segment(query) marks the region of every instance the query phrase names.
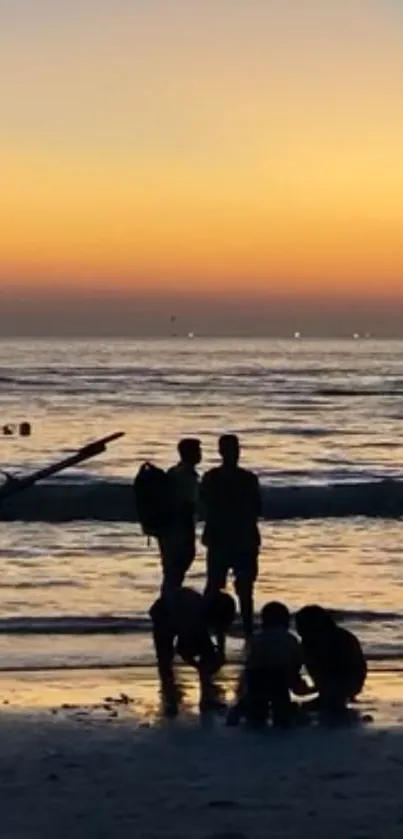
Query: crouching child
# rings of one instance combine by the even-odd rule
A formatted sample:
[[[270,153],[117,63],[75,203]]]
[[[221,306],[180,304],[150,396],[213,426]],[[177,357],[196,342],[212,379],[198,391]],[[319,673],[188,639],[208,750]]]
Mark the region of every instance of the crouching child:
[[[337,625],[331,614],[317,604],[303,607],[296,615],[296,629],[302,641],[303,656],[306,669],[313,683],[317,697],[305,704],[306,710],[318,711],[327,716],[333,717],[345,716],[349,703],[353,702],[363,689],[367,674],[367,664],[359,641],[353,633]]]
[[[164,711],[167,716],[174,716],[178,714],[181,696],[175,675],[174,660],[177,655],[186,664],[194,668],[198,673],[200,689],[200,699],[199,706],[201,711],[215,710],[221,703],[217,700],[214,682],[214,676],[224,663],[224,657],[213,641],[213,636],[225,634],[229,629],[235,618],[235,602],[231,596],[222,591],[210,596],[203,596],[191,588],[183,587],[168,592],[156,600],[149,612],[152,621],[154,642]]]
[[[228,713],[227,725],[237,725],[242,718],[253,727],[263,727],[270,718],[275,726],[286,727],[291,724],[295,715],[295,707],[291,698],[291,691],[298,695],[306,695],[311,691],[301,675],[302,659],[300,643],[290,631],[290,612],[284,604],[277,602],[271,602],[265,605],[261,613],[261,629],[252,638],[248,647],[239,689],[239,700]]]

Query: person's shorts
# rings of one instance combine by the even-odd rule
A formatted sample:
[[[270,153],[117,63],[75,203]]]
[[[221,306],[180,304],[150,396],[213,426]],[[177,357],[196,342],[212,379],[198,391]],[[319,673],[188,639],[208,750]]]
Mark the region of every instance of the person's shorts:
[[[216,591],[225,589],[227,582],[229,572],[232,571],[235,581],[236,590],[238,591],[246,586],[251,586],[256,580],[258,573],[258,548],[254,547],[240,551],[224,551],[220,549],[209,548],[207,552],[207,583],[206,588],[210,591]]]
[[[170,584],[177,586],[181,586],[185,576],[191,565],[195,557],[195,539],[190,535],[185,536],[180,533],[173,532],[169,532],[160,537],[159,542],[164,579]]]

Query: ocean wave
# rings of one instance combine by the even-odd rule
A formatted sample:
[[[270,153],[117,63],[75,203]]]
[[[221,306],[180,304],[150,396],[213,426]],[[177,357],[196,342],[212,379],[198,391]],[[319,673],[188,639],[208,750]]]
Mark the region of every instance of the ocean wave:
[[[86,635],[149,634],[151,625],[150,617],[146,614],[126,615],[103,614],[99,615],[74,615],[14,616],[0,619],[0,635],[18,635],[22,636],[43,635],[54,635],[77,636]],[[353,609],[335,609],[328,607],[329,611],[338,622],[363,627],[370,624],[403,624],[403,612],[397,612],[389,610]],[[230,634],[234,639],[241,636],[241,625],[239,620]]]
[[[0,582],[0,590],[14,590],[18,591],[31,590],[37,590],[59,588],[84,588],[85,586],[81,581],[61,579],[49,579],[41,581],[9,582]]]
[[[161,379],[166,376],[207,377],[212,373],[230,379],[241,376],[299,378],[340,377],[342,371],[343,376],[357,376],[357,367],[344,365],[341,371],[337,365],[322,365],[314,361],[310,364],[298,366],[297,364],[277,364],[266,358],[262,364],[254,358],[241,364],[234,362],[233,351],[229,356],[223,357],[216,353],[213,365],[201,366],[196,359],[189,365],[187,356],[183,364],[170,364],[164,367],[160,356],[157,362],[151,360],[149,365],[133,363],[127,364],[116,364],[115,360],[109,364],[97,364],[77,367],[52,365],[42,365],[29,368],[23,374],[14,368],[12,372],[16,381],[32,380],[69,379],[75,378],[88,379],[118,379],[155,377]],[[8,370],[5,378],[11,378]]]
[[[363,449],[378,449],[382,450],[387,449],[393,450],[402,448],[402,440],[391,441],[393,440],[372,440],[358,443],[350,443],[350,448]]]
[[[28,616],[4,618],[0,619],[0,635],[66,635],[73,636],[77,635],[124,634],[132,634],[150,632],[150,622],[147,616],[130,617],[109,615],[91,616],[80,616],[70,615],[68,616]]]
[[[393,387],[365,388],[367,387],[348,388],[340,386],[342,387],[319,387],[314,390],[314,393],[319,396],[332,397],[348,397],[352,398],[375,397],[385,396],[390,397],[399,396],[403,394],[403,387]]]
[[[391,477],[369,481],[366,474],[360,479],[348,482],[348,472],[343,483],[262,486],[263,515],[266,520],[277,520],[325,518],[339,518],[357,516],[382,517],[400,517],[403,513],[403,481]],[[85,482],[65,481],[39,484],[24,492],[3,500],[0,506],[0,521],[43,521],[55,523],[79,520],[88,520],[114,522],[137,522],[131,482],[127,481],[89,480]]]
[[[334,609],[328,606],[328,610],[337,621],[357,624],[390,623],[403,623],[403,612],[398,612],[390,610],[352,609]]]
[[[338,429],[322,427],[302,426],[279,426],[270,428],[270,434],[285,436],[299,436],[316,438],[317,437],[332,437],[336,435],[345,435],[345,431]]]

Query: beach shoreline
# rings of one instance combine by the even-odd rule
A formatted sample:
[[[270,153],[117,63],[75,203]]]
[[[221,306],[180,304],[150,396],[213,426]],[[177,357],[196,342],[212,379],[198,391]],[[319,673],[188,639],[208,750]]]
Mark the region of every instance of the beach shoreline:
[[[227,729],[221,717],[201,718],[197,712],[197,689],[186,673],[187,707],[176,721],[164,721],[159,715],[157,681],[153,668],[138,668],[134,671],[108,671],[7,674],[0,675],[1,727],[0,776],[4,794],[1,839],[44,839],[49,836],[73,839],[125,839],[132,836],[148,839],[253,839],[257,837],[333,837],[339,839],[381,839],[400,836],[403,824],[403,804],[399,803],[403,762],[403,699],[399,672],[372,672],[359,709],[361,714],[373,717],[373,723],[334,729],[314,725],[284,734],[269,729],[261,735],[242,729]],[[232,676],[226,682],[230,693]]]

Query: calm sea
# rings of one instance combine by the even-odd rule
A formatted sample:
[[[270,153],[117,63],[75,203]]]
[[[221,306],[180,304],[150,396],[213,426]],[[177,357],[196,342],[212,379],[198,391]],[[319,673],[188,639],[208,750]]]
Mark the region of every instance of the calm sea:
[[[238,432],[243,443],[243,462],[258,472],[264,485],[279,486],[365,482],[401,475],[403,467],[401,428],[403,416],[403,343],[362,341],[343,342],[175,339],[164,341],[0,342],[0,425],[31,421],[32,437],[0,436],[0,466],[24,473],[109,432],[125,430],[126,436],[82,469],[68,471],[58,482],[66,496],[78,485],[106,481],[105,487],[131,480],[141,461],[150,457],[165,467],[176,459],[175,444],[182,435],[200,435],[204,450],[203,469],[215,462],[217,436],[224,431]],[[128,663],[150,660],[151,652],[146,611],[159,589],[159,564],[155,550],[148,547],[135,522],[74,521],[67,524],[25,521],[0,522],[0,668],[51,665],[63,666]],[[403,614],[402,523],[397,519],[348,518],[262,522],[263,544],[256,607],[268,598],[283,598],[293,609],[312,600],[339,610],[358,632],[369,652],[384,661],[403,654]],[[190,577],[198,588],[203,585],[203,551],[202,547]],[[111,630],[124,617],[130,633],[114,635]]]

